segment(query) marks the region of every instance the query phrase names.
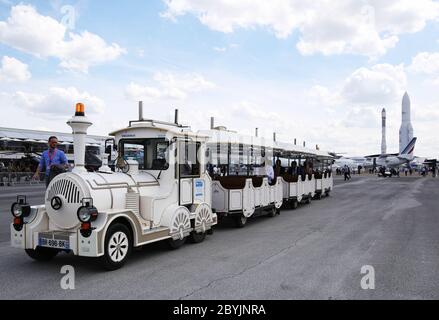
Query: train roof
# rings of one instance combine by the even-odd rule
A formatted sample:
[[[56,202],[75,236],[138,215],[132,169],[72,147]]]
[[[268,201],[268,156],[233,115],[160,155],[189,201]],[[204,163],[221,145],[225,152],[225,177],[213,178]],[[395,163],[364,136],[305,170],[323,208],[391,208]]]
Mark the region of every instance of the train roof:
[[[208,138],[208,136],[198,133],[193,132],[189,126],[185,126],[178,124],[160,121],[154,120],[138,120],[134,121],[130,121],[129,126],[109,133],[110,136],[115,136],[124,132],[135,131],[141,129],[145,129],[161,131],[165,131],[170,134],[174,136],[181,137],[187,137],[196,138],[196,140],[204,140]]]
[[[223,144],[231,144],[233,146],[243,145],[255,147],[261,147],[272,148],[276,152],[286,156],[303,155],[317,157],[323,159],[332,159],[333,157],[328,152],[320,150],[316,150],[292,144],[292,143],[279,142],[264,138],[265,137],[259,137],[244,135],[238,133],[234,131],[213,129],[209,130],[202,130],[198,132],[209,137],[210,142],[213,142]]]

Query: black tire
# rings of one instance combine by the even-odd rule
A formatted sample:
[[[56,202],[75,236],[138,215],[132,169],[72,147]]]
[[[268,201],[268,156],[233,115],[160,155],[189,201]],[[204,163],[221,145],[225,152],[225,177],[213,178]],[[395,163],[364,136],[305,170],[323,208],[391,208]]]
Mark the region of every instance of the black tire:
[[[130,229],[126,225],[119,223],[114,224],[110,225],[105,236],[104,249],[104,255],[100,258],[102,266],[106,269],[110,271],[116,270],[120,268],[124,265],[128,258],[132,250],[132,235]]]
[[[167,240],[167,244],[170,249],[173,250],[179,249],[186,241],[186,237],[182,239],[173,240],[172,238],[171,238]]]
[[[290,208],[294,210],[298,208],[298,201],[294,200],[290,203]]]
[[[308,196],[305,202],[306,204],[310,204],[311,202],[311,195],[308,195]]]
[[[197,233],[194,231],[192,231],[189,237],[189,241],[192,243],[200,243],[204,241],[206,237],[206,232],[198,233]]]
[[[275,217],[277,213],[277,211],[275,207],[273,207],[269,209],[269,213],[266,215],[269,217]]]
[[[55,257],[59,252],[59,250],[50,248],[42,247],[38,247],[35,249],[25,249],[25,253],[26,252],[28,256],[37,261],[49,261]]]
[[[247,218],[243,215],[242,214],[235,217],[235,226],[238,228],[242,228],[246,225],[247,221]]]

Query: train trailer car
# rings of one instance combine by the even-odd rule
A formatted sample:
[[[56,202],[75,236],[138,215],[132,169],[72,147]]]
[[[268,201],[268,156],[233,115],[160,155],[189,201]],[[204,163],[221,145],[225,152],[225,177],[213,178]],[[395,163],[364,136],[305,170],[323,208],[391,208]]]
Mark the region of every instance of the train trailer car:
[[[299,147],[293,144],[277,142],[275,139],[269,140],[255,136],[247,136],[238,134],[223,127],[217,127],[201,133],[209,136],[207,145],[208,155],[208,162],[213,180],[212,187],[212,207],[220,219],[224,217],[232,217],[237,227],[243,227],[246,223],[248,218],[264,214],[273,217],[280,212],[281,207],[296,208],[300,202],[309,203],[313,197],[321,198],[322,193],[329,194],[332,178],[326,173],[331,169],[332,157],[326,152]],[[267,175],[271,170],[273,175],[271,180]]]
[[[323,194],[328,195],[333,185],[331,172],[332,160],[332,156],[323,151],[309,149],[292,144],[277,142],[274,151],[275,173],[282,178],[281,182],[283,186],[283,207],[288,208],[296,209],[300,203],[310,203],[312,199],[320,199]]]

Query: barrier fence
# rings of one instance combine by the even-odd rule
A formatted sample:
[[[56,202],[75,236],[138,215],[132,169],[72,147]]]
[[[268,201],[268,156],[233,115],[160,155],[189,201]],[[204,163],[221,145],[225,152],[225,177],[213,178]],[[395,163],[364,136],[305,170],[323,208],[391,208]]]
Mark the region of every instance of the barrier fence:
[[[34,173],[32,172],[0,172],[0,186],[4,186],[25,185],[30,185],[32,184],[37,185],[43,183],[44,183],[44,179],[45,177],[44,173],[40,174],[40,179],[38,180],[34,180],[33,177]]]

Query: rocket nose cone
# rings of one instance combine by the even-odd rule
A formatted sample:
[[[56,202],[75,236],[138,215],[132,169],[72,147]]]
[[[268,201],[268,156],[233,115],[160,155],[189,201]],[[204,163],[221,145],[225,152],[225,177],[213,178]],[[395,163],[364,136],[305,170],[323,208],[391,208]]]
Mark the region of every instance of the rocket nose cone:
[[[410,104],[410,100],[409,96],[407,92],[405,92],[403,98],[403,104]]]

